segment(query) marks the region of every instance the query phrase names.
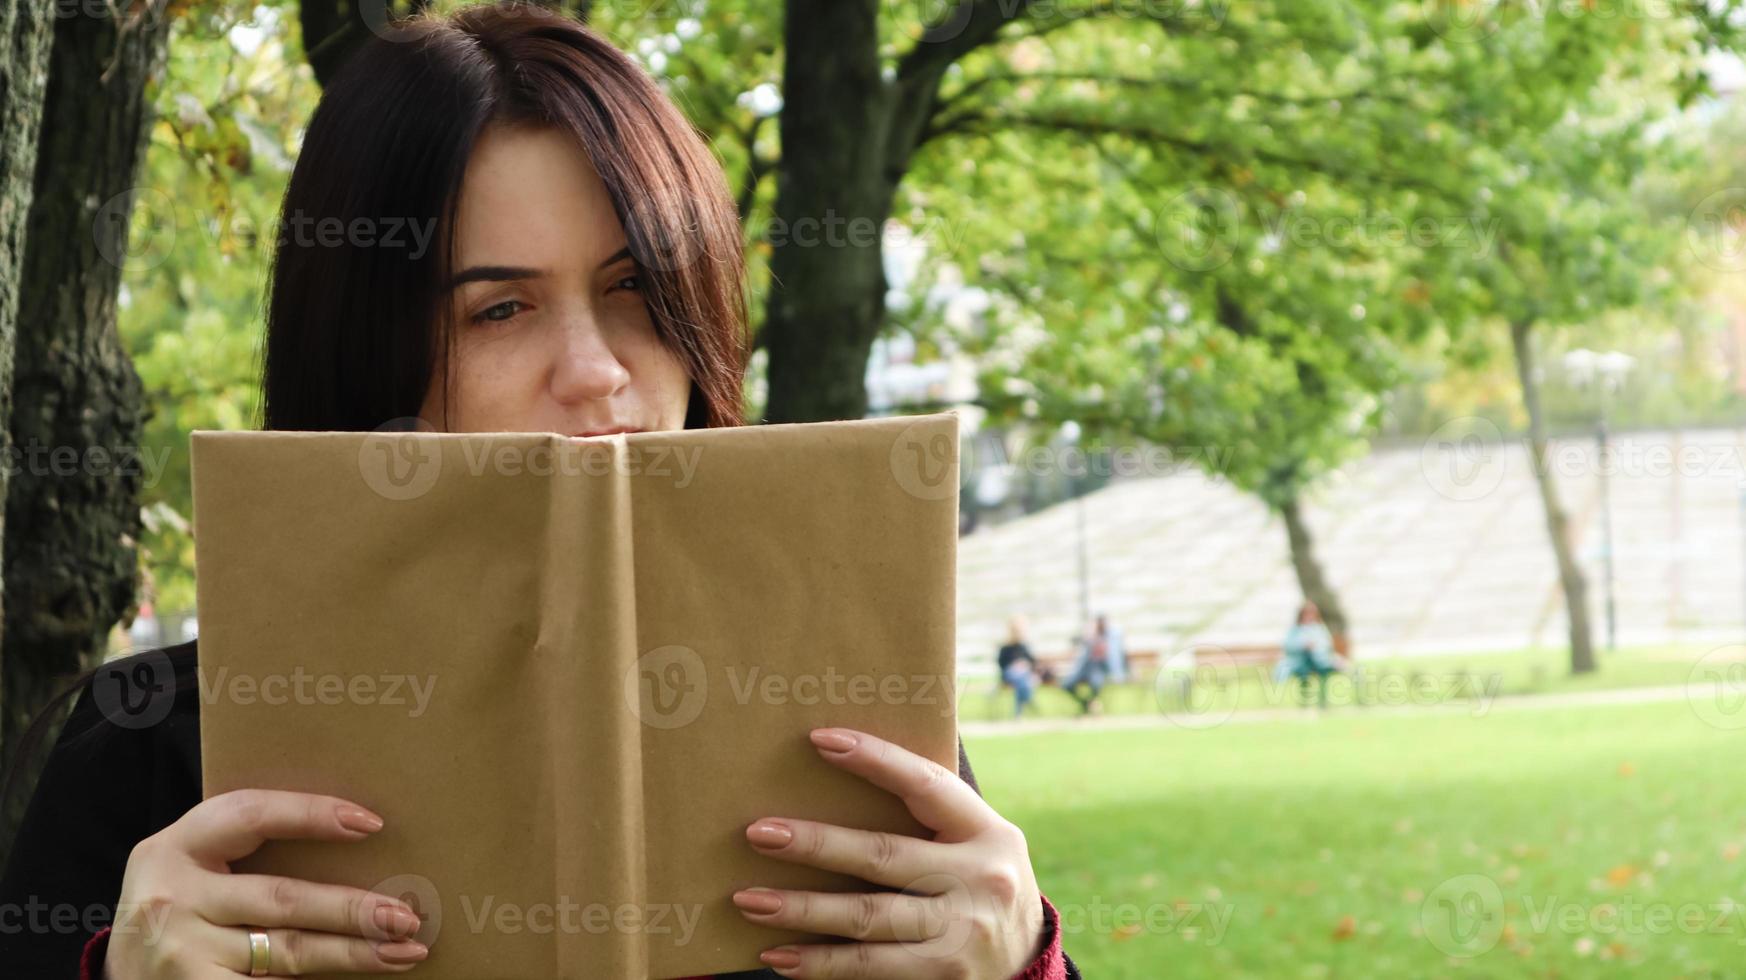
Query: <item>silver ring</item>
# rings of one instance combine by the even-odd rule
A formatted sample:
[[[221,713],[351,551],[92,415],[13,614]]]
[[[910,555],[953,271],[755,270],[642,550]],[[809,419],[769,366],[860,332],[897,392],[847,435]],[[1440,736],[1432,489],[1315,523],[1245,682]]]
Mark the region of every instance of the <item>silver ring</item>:
[[[263,930],[251,930],[248,934],[250,950],[249,976],[256,977],[267,976],[270,962],[270,941],[269,934]]]

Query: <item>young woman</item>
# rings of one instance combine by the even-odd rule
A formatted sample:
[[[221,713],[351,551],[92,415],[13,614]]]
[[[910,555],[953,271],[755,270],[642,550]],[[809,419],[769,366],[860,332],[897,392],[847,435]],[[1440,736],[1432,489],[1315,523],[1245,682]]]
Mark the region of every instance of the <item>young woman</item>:
[[[1318,705],[1327,707],[1328,675],[1344,669],[1343,660],[1335,649],[1333,638],[1322,618],[1318,606],[1312,601],[1304,600],[1282,644],[1283,655],[1275,669],[1275,680],[1279,682],[1298,679],[1303,700],[1307,703],[1310,678],[1315,677],[1319,684]]]
[[[741,231],[718,164],[681,114],[627,56],[582,26],[534,7],[503,5],[421,20],[369,43],[328,89],[310,124],[286,194],[268,307],[263,381],[267,429],[368,430],[415,417],[445,431],[543,431],[575,435],[740,424],[745,312]],[[201,800],[194,643],[168,649],[174,705],[162,722],[138,728],[106,705],[105,691],[87,678],[33,797],[0,889],[0,975],[118,980],[408,972],[427,956],[413,911],[396,898],[340,886],[231,872],[228,865],[273,838],[360,841],[383,827],[383,819],[346,799],[246,789]],[[958,776],[869,734],[828,728],[812,735],[822,758],[899,796],[935,834],[931,841],[879,835],[772,814],[746,828],[747,845],[772,859],[842,871],[884,888],[836,895],[753,888],[721,895],[752,921],[848,940],[772,949],[761,957],[780,976],[825,978],[1076,978],[1062,950],[1056,913],[1038,891],[1023,835],[982,801],[962,757]],[[890,890],[922,878],[955,883],[940,895]]]

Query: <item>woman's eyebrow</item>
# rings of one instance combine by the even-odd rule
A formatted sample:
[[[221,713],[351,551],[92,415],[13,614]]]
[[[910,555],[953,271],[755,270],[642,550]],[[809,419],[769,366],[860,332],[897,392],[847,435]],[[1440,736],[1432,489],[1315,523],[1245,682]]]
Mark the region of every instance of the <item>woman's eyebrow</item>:
[[[448,288],[452,290],[468,283],[479,281],[513,281],[540,277],[544,275],[543,270],[526,267],[498,266],[473,266],[458,273],[449,280]]]
[[[545,274],[543,270],[527,267],[503,266],[475,266],[464,270],[452,277],[447,287],[452,290],[468,283],[480,281],[513,281],[540,277]],[[603,269],[632,256],[628,244],[598,264],[597,269]]]

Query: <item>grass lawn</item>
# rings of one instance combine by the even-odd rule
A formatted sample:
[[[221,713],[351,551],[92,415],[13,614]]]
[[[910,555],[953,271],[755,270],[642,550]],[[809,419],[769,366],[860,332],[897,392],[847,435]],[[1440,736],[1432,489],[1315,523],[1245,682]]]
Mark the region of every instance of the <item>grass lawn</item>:
[[[1624,648],[1615,652],[1600,651],[1600,668],[1595,673],[1574,678],[1568,671],[1568,651],[1562,648],[1403,658],[1362,659],[1363,681],[1357,689],[1344,674],[1329,680],[1330,705],[1447,703],[1499,696],[1677,685],[1684,684],[1712,647]],[[1169,677],[1107,687],[1103,699],[1105,714],[1155,714],[1162,710],[1218,715],[1233,710],[1293,707],[1299,703],[1300,692],[1293,686],[1276,684],[1260,667],[1218,670],[1208,667],[1187,674],[1194,686],[1186,703],[1178,679]],[[971,677],[960,681],[959,718],[964,721],[1005,720],[1012,716],[1011,690],[994,691],[992,678]],[[1026,716],[1067,718],[1080,713],[1077,703],[1056,687],[1043,687]],[[1746,656],[1746,647],[1735,647],[1714,656],[1706,664],[1730,652]]]
[[[1457,713],[1369,714],[1357,709],[1192,731],[1177,727],[969,737],[967,747],[986,795],[1026,831],[1043,891],[1064,911],[1068,950],[1094,980],[1176,977],[1568,977],[1630,974],[1651,977],[1746,977],[1746,733],[1709,726],[1683,702],[1509,711],[1478,717]]]

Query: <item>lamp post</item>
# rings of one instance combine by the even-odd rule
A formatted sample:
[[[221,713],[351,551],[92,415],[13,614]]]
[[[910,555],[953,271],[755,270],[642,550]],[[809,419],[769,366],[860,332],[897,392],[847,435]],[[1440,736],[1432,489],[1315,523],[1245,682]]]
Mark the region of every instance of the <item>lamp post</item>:
[[[1603,574],[1608,651],[1617,650],[1617,624],[1614,573],[1614,545],[1610,499],[1610,482],[1607,471],[1609,436],[1606,417],[1610,397],[1621,387],[1634,362],[1634,358],[1621,352],[1598,352],[1579,348],[1564,355],[1562,364],[1576,388],[1593,388],[1595,399],[1598,491],[1601,505]]]
[[[1080,624],[1090,622],[1089,569],[1084,495],[1080,490],[1077,477],[1069,472],[1070,485],[1073,491],[1077,537],[1077,555],[1079,594],[1079,602],[1081,611]],[[1068,447],[1078,447],[1081,435],[1081,427],[1076,421],[1068,421],[1061,426],[1062,439]]]

